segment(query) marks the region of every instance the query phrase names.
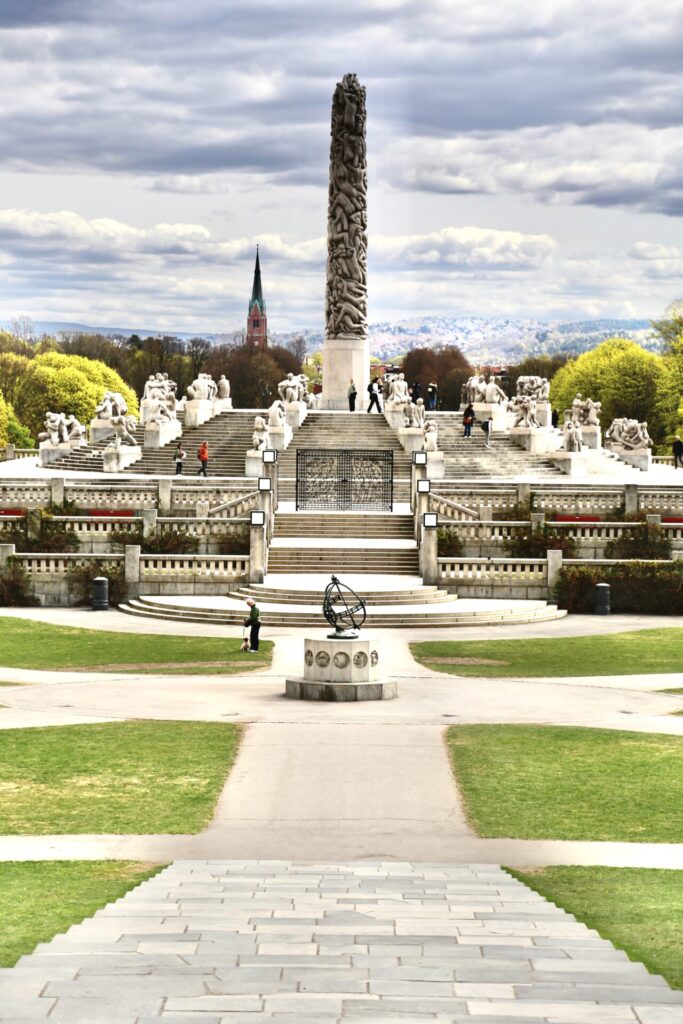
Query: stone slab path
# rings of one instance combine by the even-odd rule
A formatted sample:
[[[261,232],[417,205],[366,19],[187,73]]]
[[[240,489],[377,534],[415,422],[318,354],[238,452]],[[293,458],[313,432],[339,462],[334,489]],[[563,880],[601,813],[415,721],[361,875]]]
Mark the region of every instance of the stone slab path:
[[[17,967],[0,971],[0,1024],[24,1024],[46,1018],[50,1024],[148,1024],[159,1021],[211,1024],[330,1024],[347,1020],[378,1024],[439,1021],[454,1024],[672,1024],[683,1022],[683,996],[583,925],[495,866],[366,862],[297,865],[287,862],[194,861],[175,863],[116,902],[23,958]]]

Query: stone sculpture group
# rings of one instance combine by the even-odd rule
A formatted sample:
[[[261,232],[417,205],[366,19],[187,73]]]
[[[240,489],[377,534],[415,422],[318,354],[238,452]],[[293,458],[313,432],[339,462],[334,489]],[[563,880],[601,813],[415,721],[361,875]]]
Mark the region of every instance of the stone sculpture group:
[[[112,421],[114,417],[125,416],[128,411],[127,403],[121,394],[118,392],[106,390],[100,403],[95,410],[95,418],[104,421]]]
[[[599,421],[601,406],[600,402],[594,402],[591,398],[583,399],[581,394],[577,393],[571,404],[570,416],[572,423],[587,426],[599,426]]]
[[[540,428],[541,425],[537,418],[537,400],[533,397],[518,393],[514,398],[508,401],[507,405],[509,410],[513,412],[515,416],[513,427]]]
[[[141,423],[144,425],[168,423],[177,419],[177,400],[176,396],[177,386],[176,382],[170,380],[167,373],[159,373],[150,376],[145,385],[140,408],[141,414]]]
[[[309,392],[308,394],[308,379],[304,373],[296,375],[290,372],[285,379],[278,384],[278,393],[281,401],[288,404],[295,402],[303,402],[308,405]]]
[[[74,415],[67,416],[63,413],[55,413],[48,410],[44,421],[45,431],[38,434],[38,441],[56,445],[74,442],[81,443],[85,440],[86,429]]]
[[[218,391],[218,386],[209,373],[199,373],[194,381],[187,387],[186,392],[188,400],[192,401],[205,400],[212,401],[217,397]]]
[[[646,449],[652,447],[653,443],[649,435],[646,421],[642,422],[632,419],[622,417],[615,418],[605,434],[605,446],[612,448],[620,448],[631,451]]]
[[[516,393],[517,397],[526,398],[530,398],[537,402],[546,402],[549,398],[549,394],[550,384],[548,379],[537,375],[531,375],[529,376],[520,376],[517,380],[517,389]]]
[[[254,429],[252,437],[252,451],[260,452],[270,447],[270,438],[267,424],[263,417],[257,416],[254,421]]]

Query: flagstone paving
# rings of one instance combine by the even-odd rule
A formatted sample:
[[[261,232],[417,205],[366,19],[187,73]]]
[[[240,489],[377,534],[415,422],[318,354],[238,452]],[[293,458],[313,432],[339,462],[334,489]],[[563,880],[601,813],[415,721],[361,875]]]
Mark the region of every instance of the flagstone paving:
[[[683,996],[579,922],[495,866],[369,862],[312,864],[256,861],[178,861],[124,897],[20,960],[16,968],[0,971],[0,1023],[9,1024],[46,1019],[52,1024],[145,1024],[156,1021],[246,1024],[263,1020],[284,1024],[346,1021],[383,1022],[435,1021],[492,1024],[659,1024],[683,1021]]]

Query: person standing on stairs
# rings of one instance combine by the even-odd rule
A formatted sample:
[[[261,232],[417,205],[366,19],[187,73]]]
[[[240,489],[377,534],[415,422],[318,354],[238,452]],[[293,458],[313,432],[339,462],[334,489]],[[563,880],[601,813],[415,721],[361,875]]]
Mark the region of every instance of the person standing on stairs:
[[[472,404],[468,404],[463,413],[463,423],[464,431],[463,436],[467,438],[471,437],[475,416]]]
[[[486,437],[485,444],[487,448],[492,448],[492,438],[493,420],[491,416],[485,421],[483,422],[482,427],[485,433]]]
[[[379,401],[379,396],[380,392],[377,377],[368,385],[368,392],[370,396],[370,399],[367,412],[371,413],[373,406],[375,407],[380,415],[382,411]]]
[[[208,474],[208,468],[209,454],[208,443],[207,441],[203,441],[198,450],[197,456],[200,463],[200,467],[197,475],[201,475],[206,478]]]
[[[178,442],[177,447],[174,454],[175,468],[176,475],[182,475],[183,469],[183,464],[187,455],[180,442]]]
[[[260,620],[260,611],[253,598],[248,598],[246,602],[250,609],[250,613],[248,618],[245,622],[245,626],[250,627],[250,652],[257,652],[259,648],[259,635],[261,623]]]
[[[357,394],[357,390],[353,379],[350,379],[348,391],[348,396],[349,412],[355,412],[355,406]]]

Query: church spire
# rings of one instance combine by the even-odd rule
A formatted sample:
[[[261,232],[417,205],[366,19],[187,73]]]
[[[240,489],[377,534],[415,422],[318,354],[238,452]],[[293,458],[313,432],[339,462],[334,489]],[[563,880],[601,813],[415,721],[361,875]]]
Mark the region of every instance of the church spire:
[[[252,291],[248,309],[246,341],[247,345],[263,348],[267,348],[267,318],[265,302],[263,296],[260,265],[259,248],[257,244]]]

